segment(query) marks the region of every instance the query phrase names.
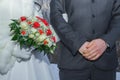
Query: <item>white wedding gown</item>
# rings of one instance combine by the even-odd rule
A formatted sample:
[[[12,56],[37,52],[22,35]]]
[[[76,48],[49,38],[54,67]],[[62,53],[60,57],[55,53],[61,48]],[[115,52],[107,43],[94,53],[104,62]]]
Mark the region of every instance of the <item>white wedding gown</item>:
[[[11,21],[10,19],[16,19],[20,17],[21,16],[28,16],[33,15],[34,9],[34,4],[33,0],[0,0],[0,80],[54,80],[53,78],[54,74],[52,74],[49,61],[46,55],[44,56],[42,52],[41,54],[36,52],[34,55],[30,56],[31,53],[24,50],[20,50],[19,45],[15,45],[10,39],[12,38],[8,35],[10,34],[9,26],[8,26]],[[20,61],[21,58],[25,58],[26,59],[28,58],[31,57],[30,60],[24,61]]]

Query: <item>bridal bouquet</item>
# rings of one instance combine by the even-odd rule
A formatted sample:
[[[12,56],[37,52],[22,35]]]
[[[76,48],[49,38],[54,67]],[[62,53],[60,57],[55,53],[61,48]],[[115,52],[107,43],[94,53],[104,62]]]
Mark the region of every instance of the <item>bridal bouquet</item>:
[[[14,41],[20,44],[20,47],[24,46],[24,45],[28,47],[28,48],[32,48],[31,47],[35,49],[36,50],[44,51],[46,53],[53,53],[55,49],[56,45],[56,37],[55,37],[53,32],[50,28],[49,23],[44,19],[37,16],[31,17],[21,16],[23,17],[21,17],[18,19],[12,19],[12,23],[9,24],[12,38],[12,41]]]

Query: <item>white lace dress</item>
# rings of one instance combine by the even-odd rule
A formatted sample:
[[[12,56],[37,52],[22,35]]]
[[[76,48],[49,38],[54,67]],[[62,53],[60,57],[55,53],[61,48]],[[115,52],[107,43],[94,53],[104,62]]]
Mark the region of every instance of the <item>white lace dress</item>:
[[[0,0],[0,80],[54,80],[53,78],[54,74],[50,74],[52,73],[50,69],[50,64],[48,59],[46,55],[45,57],[42,52],[41,54],[36,52],[35,54],[31,56],[30,54],[31,54],[30,52],[26,52],[26,50],[20,50],[19,45],[13,44],[15,43],[10,40],[11,39],[9,35],[10,33],[9,26],[8,26],[11,21],[10,19],[16,19],[21,16],[28,16],[33,15],[33,0]],[[20,58],[22,58],[29,59],[27,58],[31,57],[30,60],[24,61],[19,62]]]

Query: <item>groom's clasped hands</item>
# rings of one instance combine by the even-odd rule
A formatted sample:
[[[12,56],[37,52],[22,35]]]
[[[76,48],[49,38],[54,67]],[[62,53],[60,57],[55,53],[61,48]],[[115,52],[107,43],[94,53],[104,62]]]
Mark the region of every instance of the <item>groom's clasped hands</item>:
[[[95,60],[99,58],[104,52],[106,50],[107,46],[105,41],[101,39],[95,39],[90,42],[86,42],[80,47],[79,51],[86,59],[91,60]]]

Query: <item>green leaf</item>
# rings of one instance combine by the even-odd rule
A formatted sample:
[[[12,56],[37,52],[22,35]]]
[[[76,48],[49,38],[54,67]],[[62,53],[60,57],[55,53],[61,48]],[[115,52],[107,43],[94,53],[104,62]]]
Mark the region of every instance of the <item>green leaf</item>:
[[[14,41],[18,39],[18,35],[16,33],[12,38],[13,42]]]
[[[13,22],[19,25],[19,21],[15,19],[11,19]]]

